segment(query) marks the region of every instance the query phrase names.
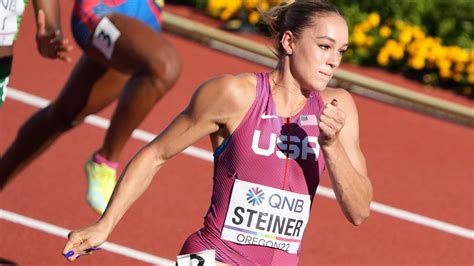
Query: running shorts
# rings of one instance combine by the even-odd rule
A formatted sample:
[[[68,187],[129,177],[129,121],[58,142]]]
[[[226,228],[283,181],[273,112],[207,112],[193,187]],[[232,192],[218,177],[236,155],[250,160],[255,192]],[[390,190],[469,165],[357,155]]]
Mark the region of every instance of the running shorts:
[[[132,17],[143,22],[157,32],[161,30],[161,14],[164,1],[162,0],[76,0],[73,11],[71,22],[73,35],[78,45],[84,50],[91,37],[94,30],[101,18],[111,13],[118,13]]]

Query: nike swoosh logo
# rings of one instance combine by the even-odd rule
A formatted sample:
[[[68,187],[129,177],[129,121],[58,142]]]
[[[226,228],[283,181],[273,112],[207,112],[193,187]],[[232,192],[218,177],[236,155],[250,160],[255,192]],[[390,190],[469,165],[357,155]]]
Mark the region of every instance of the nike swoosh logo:
[[[267,119],[278,118],[278,116],[274,115],[266,115],[264,112],[261,116],[261,119]]]

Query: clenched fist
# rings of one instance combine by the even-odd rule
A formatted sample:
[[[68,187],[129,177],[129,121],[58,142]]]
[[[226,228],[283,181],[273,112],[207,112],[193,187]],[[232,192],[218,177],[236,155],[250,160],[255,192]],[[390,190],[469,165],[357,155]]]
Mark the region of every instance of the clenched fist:
[[[346,115],[342,109],[338,107],[338,102],[335,98],[330,103],[326,104],[320,118],[319,129],[320,127],[320,135],[318,139],[320,146],[330,146],[338,137],[339,132],[343,127],[345,123]]]

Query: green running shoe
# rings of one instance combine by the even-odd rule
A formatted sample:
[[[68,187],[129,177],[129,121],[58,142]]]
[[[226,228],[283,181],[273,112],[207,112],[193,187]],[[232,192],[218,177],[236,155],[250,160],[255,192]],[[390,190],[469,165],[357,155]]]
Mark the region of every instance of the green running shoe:
[[[88,204],[96,211],[102,215],[112,194],[116,184],[116,169],[110,167],[104,163],[99,164],[91,160],[87,160],[85,167],[85,171],[88,178],[87,199]]]

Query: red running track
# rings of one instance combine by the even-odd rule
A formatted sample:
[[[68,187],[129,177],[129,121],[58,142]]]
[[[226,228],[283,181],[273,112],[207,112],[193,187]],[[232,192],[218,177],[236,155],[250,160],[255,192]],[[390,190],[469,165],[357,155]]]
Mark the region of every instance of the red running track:
[[[464,228],[465,235],[461,236],[374,211],[365,224],[355,227],[346,222],[335,201],[325,197],[317,196],[306,233],[301,265],[380,265],[384,264],[437,265],[468,265],[473,263],[473,212],[473,165],[474,135],[471,129],[354,95],[361,119],[361,146],[367,158],[370,176],[373,183],[376,202]],[[150,188],[129,211],[110,237],[112,242],[164,258],[174,260],[185,238],[200,227],[209,204],[212,181],[212,166],[210,162],[181,153],[171,160],[156,177]],[[83,124],[65,135],[46,152],[16,177],[0,195],[0,209],[15,213],[69,229],[81,227],[98,219],[96,215],[85,203],[86,180],[82,167],[89,155],[101,144],[105,130],[88,124]],[[154,109],[139,128],[155,134],[161,131],[186,104],[195,88],[207,78],[227,73],[264,71],[268,69],[216,51],[173,35],[165,33],[181,54],[184,63],[183,74],[175,88]],[[50,100],[55,98],[73,65],[39,58],[34,43],[34,21],[30,6],[25,16],[20,37],[16,45],[11,87]],[[0,221],[0,258],[22,264],[62,265],[67,263],[60,254],[65,242],[63,238],[11,222],[3,217]],[[20,126],[38,108],[10,97],[0,111],[0,154],[4,151]],[[144,262],[106,251],[100,251],[93,255],[81,258],[77,263],[81,265],[102,264],[140,265]],[[127,145],[120,160],[122,165],[143,145],[143,141],[132,139]],[[64,29],[69,29],[67,14],[71,9],[71,2],[63,1]],[[195,145],[210,151],[208,138]],[[98,115],[110,118],[112,106]],[[326,175],[321,182],[324,187],[331,187]],[[72,56],[77,59],[80,51],[77,47]]]

